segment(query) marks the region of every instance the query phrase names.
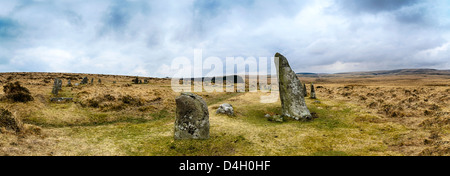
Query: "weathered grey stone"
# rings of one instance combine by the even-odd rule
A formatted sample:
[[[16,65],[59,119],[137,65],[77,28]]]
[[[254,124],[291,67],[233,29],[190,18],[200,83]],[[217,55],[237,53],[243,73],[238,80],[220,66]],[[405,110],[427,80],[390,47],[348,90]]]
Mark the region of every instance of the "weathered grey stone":
[[[20,132],[23,131],[23,123],[18,119],[9,111],[5,109],[1,108],[0,109],[0,128],[4,128],[7,130],[11,130],[16,132]]]
[[[67,87],[71,87],[72,86],[71,81],[69,78],[67,85]]]
[[[73,98],[57,97],[59,98],[51,98],[50,101],[53,102],[69,102],[73,101]]]
[[[79,86],[79,83],[76,83],[73,85],[78,86]]]
[[[311,93],[310,98],[312,99],[316,99],[315,88],[314,90],[314,85],[315,84],[311,83]]]
[[[62,80],[60,79],[58,79],[58,85],[57,86],[58,90],[62,90]]]
[[[88,78],[86,77],[84,77],[81,82],[80,84],[88,84]]]
[[[101,84],[102,83],[101,79],[98,79],[98,84]]]
[[[176,98],[176,115],[174,135],[174,139],[209,139],[209,129],[210,129],[208,108],[205,101],[199,96],[192,93],[181,93],[181,95]]]
[[[291,68],[287,60],[282,54],[276,53],[275,56],[275,64],[276,66],[279,85],[279,89],[282,108],[282,116],[290,117],[296,120],[307,120],[311,119],[311,115],[306,105],[304,98],[304,94],[302,84],[295,73]]]
[[[144,79],[144,84],[148,84],[149,83],[148,79]]]
[[[304,82],[303,86],[303,89],[304,97],[307,97],[307,93],[306,84]]]
[[[216,111],[216,114],[225,114],[229,116],[233,116],[234,114],[234,110],[231,104],[225,103],[223,105],[222,103]]]
[[[59,90],[61,90],[61,87],[60,87],[62,83],[62,81],[57,78],[55,78],[52,90],[52,94],[57,95],[58,95]]]

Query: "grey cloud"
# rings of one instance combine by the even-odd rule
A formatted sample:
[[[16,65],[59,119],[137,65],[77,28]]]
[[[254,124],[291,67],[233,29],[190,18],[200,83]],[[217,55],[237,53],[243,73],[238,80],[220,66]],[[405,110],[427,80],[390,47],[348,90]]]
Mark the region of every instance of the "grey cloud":
[[[391,11],[396,10],[402,7],[412,5],[420,1],[416,0],[338,0],[335,2],[339,5],[344,9],[349,11],[353,13],[376,13],[386,11]]]

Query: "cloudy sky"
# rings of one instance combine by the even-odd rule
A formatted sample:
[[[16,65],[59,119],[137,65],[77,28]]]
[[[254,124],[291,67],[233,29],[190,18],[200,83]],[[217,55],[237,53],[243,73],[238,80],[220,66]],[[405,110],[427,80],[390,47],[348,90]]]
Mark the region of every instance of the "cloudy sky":
[[[295,72],[314,72],[327,73],[406,68],[425,68],[450,69],[450,2],[446,0],[322,0],[318,1],[278,0],[242,0],[238,1],[190,0],[163,0],[159,1],[135,0],[124,1],[102,0],[0,0],[0,72],[59,72],[94,73],[150,76],[163,77],[172,75],[174,71],[169,69],[173,59],[181,56],[193,58],[194,49],[202,49],[204,58],[214,56],[224,59],[229,56],[256,57],[272,57],[277,51],[287,57]]]

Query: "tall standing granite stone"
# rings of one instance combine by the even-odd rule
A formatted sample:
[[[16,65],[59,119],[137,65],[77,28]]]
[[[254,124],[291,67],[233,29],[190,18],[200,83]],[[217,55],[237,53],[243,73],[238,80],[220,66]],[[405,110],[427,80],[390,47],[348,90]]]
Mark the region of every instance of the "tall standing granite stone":
[[[312,99],[316,99],[315,88],[314,90],[314,85],[315,84],[311,83],[311,93],[310,98]]]
[[[181,95],[176,98],[176,117],[174,135],[174,139],[207,139],[210,137],[209,132],[210,127],[209,120],[209,115],[208,108],[205,101],[199,96],[195,94],[191,93],[181,93]]]
[[[275,64],[276,66],[279,85],[279,89],[282,108],[282,117],[288,117],[292,118],[296,120],[310,120],[311,116],[310,112],[307,107],[305,102],[304,97],[303,87],[301,82],[295,73],[291,68],[287,60],[282,54],[276,53],[275,56]]]

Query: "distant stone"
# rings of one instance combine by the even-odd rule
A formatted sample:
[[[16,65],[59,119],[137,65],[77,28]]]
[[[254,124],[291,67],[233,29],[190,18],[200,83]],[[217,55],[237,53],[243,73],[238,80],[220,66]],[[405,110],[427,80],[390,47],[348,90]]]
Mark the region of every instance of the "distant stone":
[[[142,80],[139,80],[139,84],[142,84]]]
[[[101,84],[102,83],[101,79],[98,79],[98,84]]]
[[[69,78],[67,85],[67,87],[71,87],[72,86],[71,81]]]
[[[90,80],[86,77],[84,77],[81,82],[80,84],[88,84],[88,80]]]
[[[61,90],[62,81],[60,79],[56,78],[55,78],[52,90],[52,94],[57,95],[58,95],[59,90]]]
[[[94,78],[91,79],[91,84],[95,83],[94,82]]]
[[[113,81],[113,84],[116,84],[116,81]]]
[[[174,139],[206,139],[210,138],[209,133],[210,126],[209,121],[209,115],[208,108],[205,101],[199,96],[192,93],[181,93],[181,95],[176,98],[176,115],[174,135]]]
[[[79,83],[76,83],[73,85],[78,86],[79,86]]]
[[[314,88],[314,84],[312,82],[311,85],[311,93],[310,98],[312,99],[316,99],[316,96]]]
[[[223,105],[222,103],[216,111],[216,114],[225,114],[229,116],[233,116],[234,114],[234,110],[231,104],[225,103]]]
[[[137,77],[131,81],[135,84],[139,84],[139,78]]]
[[[23,131],[24,127],[23,128],[23,123],[18,119],[9,111],[5,109],[1,108],[0,109],[0,128],[4,128],[7,130],[11,130],[15,132],[19,132]]]
[[[73,101],[73,98],[69,98],[60,97],[56,98],[51,98],[50,101],[53,102],[69,102]]]
[[[304,97],[307,97],[307,93],[306,84],[304,82],[303,86],[303,89]]]
[[[310,120],[311,116],[310,112],[307,107],[305,102],[304,97],[303,87],[301,82],[295,73],[291,68],[287,60],[282,54],[276,53],[275,56],[275,64],[276,66],[279,85],[279,89],[282,108],[282,116],[288,117],[292,118],[296,120]]]
[[[144,84],[148,84],[149,83],[148,79],[144,79]]]

